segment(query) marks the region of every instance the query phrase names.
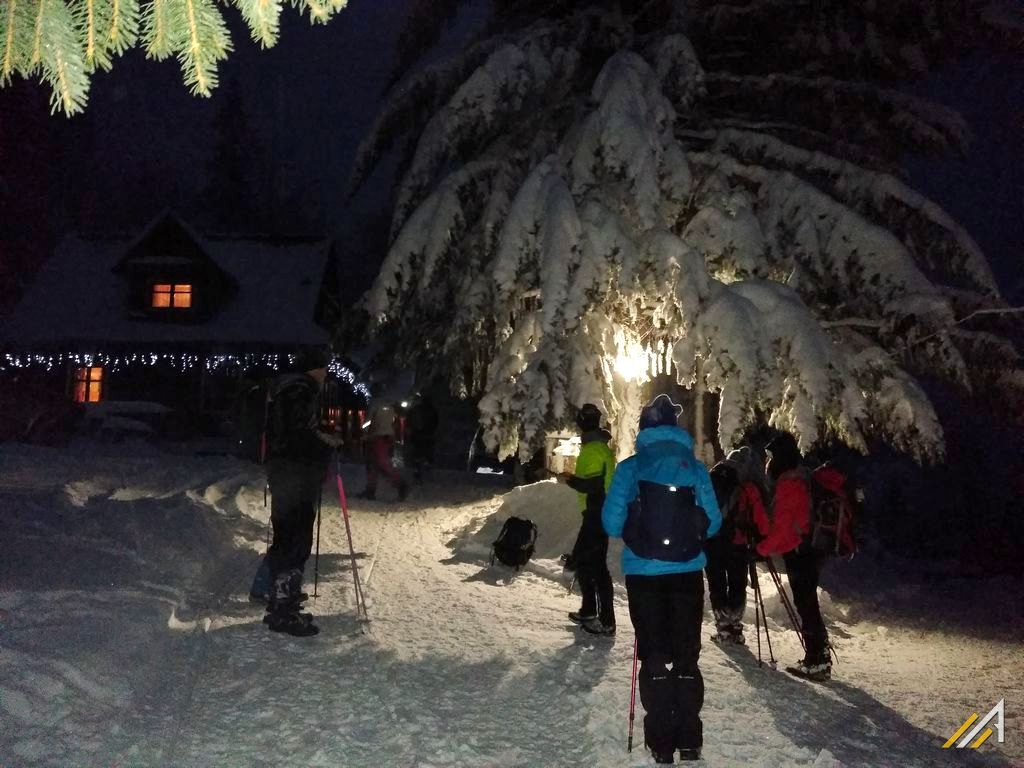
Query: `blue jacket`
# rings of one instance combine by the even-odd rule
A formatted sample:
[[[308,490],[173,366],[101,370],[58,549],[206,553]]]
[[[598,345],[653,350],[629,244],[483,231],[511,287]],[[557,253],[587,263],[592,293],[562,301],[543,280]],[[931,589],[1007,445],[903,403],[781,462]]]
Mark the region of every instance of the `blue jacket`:
[[[695,488],[696,501],[705,511],[709,519],[708,537],[714,536],[720,530],[722,519],[707,468],[693,455],[693,438],[682,428],[671,426],[660,426],[641,430],[636,439],[637,453],[621,462],[616,469],[602,511],[602,522],[609,536],[621,537],[627,516],[629,504],[639,496],[639,480],[645,480],[661,484]],[[697,557],[685,562],[673,562],[642,558],[624,546],[622,561],[622,572],[627,575],[658,575],[698,571],[705,567],[706,558],[702,551]]]

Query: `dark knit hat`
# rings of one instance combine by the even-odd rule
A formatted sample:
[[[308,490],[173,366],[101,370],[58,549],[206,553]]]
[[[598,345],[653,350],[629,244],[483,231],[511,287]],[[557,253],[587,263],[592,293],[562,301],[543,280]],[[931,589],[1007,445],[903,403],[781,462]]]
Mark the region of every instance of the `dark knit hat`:
[[[639,422],[639,429],[661,426],[676,426],[678,418],[682,411],[682,406],[674,403],[668,395],[660,394],[653,401],[642,409]]]
[[[766,449],[771,455],[769,470],[773,476],[777,477],[783,472],[796,468],[800,464],[801,456],[796,438],[788,432],[781,432],[767,444]]]
[[[580,430],[586,432],[596,430],[600,428],[602,414],[599,408],[595,405],[591,403],[585,403],[579,410],[576,416],[576,424]]]

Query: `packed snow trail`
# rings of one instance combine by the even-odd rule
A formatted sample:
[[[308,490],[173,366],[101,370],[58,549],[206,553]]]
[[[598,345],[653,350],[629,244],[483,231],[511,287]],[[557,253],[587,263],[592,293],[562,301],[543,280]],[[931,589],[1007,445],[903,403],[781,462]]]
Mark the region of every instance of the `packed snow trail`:
[[[0,550],[2,653],[0,660],[0,763],[5,766],[110,764],[140,766],[308,765],[353,768],[605,768],[654,764],[642,748],[642,710],[638,711],[634,753],[625,754],[633,637],[620,584],[617,639],[592,638],[569,626],[565,612],[578,607],[578,596],[569,597],[555,558],[571,545],[578,520],[570,491],[550,483],[507,493],[450,474],[416,490],[406,504],[352,502],[353,534],[372,622],[366,635],[356,620],[348,546],[333,486],[325,483],[318,599],[309,603],[322,633],[302,640],[268,632],[246,593],[263,544],[265,516],[260,469],[226,458],[71,456],[31,449],[20,455],[5,449],[2,467],[23,479],[38,466],[39,485],[24,481],[0,498],[5,535]],[[1023,757],[1021,642],[844,622],[840,609],[824,601],[839,656],[835,681],[823,687],[757,666],[752,629],[749,648],[722,649],[706,641],[700,661],[706,684],[705,766],[933,766],[944,760],[970,766],[1006,766]],[[505,515],[530,514],[541,528],[537,557],[522,573],[487,564],[487,548]],[[939,747],[971,711],[987,708],[1005,696],[1007,744],[951,754]],[[772,586],[764,584],[776,655],[783,664],[798,658],[798,642],[784,627]],[[361,487],[361,469],[344,467],[349,492]]]

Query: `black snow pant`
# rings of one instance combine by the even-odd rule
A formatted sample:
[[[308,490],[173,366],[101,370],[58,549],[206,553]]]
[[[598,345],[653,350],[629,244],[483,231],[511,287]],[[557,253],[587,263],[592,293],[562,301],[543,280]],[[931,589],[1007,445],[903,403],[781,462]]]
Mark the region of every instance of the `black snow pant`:
[[[639,685],[641,702],[646,712],[644,720],[645,743],[656,753],[663,754],[679,749],[701,749],[703,740],[700,713],[704,698],[704,683],[698,665],[703,608],[704,585],[702,571],[652,576],[629,575],[625,578],[631,619],[634,627],[640,660]]]
[[[801,629],[806,647],[806,659],[813,664],[828,660],[828,636],[821,614],[817,594],[820,572],[823,561],[822,557],[808,547],[802,546],[783,555],[789,581],[793,594],[793,603],[801,621]]]
[[[612,580],[607,564],[607,555],[609,540],[602,524],[600,510],[584,511],[583,519],[572,554],[576,564],[576,572],[582,595],[581,613],[588,616],[597,615],[602,624],[608,627],[614,627],[616,623],[614,609],[614,594]]]
[[[301,573],[312,550],[313,531],[318,503],[325,474],[325,466],[280,459],[268,462],[267,471],[271,494],[271,520],[273,532],[273,539],[266,558],[270,570],[272,582],[276,581],[279,574],[294,571]]]
[[[741,615],[746,604],[746,592],[748,581],[748,554],[746,546],[736,544],[729,538],[720,535],[709,540],[704,548],[707,558],[706,570],[710,603],[714,612],[726,611]]]

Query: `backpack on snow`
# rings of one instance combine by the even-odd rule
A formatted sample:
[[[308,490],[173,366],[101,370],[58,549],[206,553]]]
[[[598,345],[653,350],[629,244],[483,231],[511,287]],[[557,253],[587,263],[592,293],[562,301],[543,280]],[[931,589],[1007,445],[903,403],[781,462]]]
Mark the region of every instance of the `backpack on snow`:
[[[837,490],[824,482],[822,473],[826,471],[839,473],[836,468],[825,465],[811,472],[809,484],[811,499],[811,513],[809,531],[807,542],[814,551],[826,555],[850,559],[856,554],[858,548],[855,536],[855,528],[857,504],[849,486],[849,478],[843,475],[842,490]]]
[[[506,520],[497,538],[492,545],[491,556],[492,566],[495,559],[508,566],[513,567],[517,570],[527,563],[534,553],[537,536],[537,527],[531,520],[512,516]]]

